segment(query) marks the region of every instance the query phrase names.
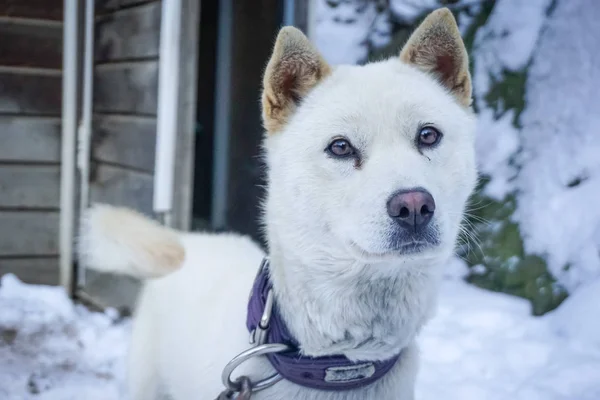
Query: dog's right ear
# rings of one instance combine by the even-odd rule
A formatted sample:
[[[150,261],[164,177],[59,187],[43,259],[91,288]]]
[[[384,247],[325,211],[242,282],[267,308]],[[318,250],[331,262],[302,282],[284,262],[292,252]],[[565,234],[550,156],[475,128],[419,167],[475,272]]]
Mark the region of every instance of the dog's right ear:
[[[271,58],[264,73],[262,103],[263,123],[268,133],[274,133],[280,130],[286,123],[288,119],[293,113],[301,99],[324,78],[332,71],[330,67],[304,34],[299,30],[293,27],[284,27],[279,32]]]

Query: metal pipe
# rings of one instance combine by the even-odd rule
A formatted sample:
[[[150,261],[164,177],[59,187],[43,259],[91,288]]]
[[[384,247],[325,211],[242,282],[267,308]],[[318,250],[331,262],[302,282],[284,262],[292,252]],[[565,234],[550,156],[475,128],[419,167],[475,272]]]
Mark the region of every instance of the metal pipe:
[[[316,12],[317,6],[316,2],[320,0],[307,0],[308,2],[307,17],[307,21],[306,34],[309,39],[314,40],[315,38],[316,16]]]
[[[295,0],[284,0],[283,21],[283,25],[286,26],[294,26],[296,21],[295,20]]]
[[[89,206],[89,186],[90,164],[91,142],[92,129],[93,95],[94,29],[94,0],[86,0],[85,9],[85,34],[82,96],[83,96],[82,115],[78,130],[78,141],[77,166],[79,171],[80,187],[80,215],[82,215]],[[77,275],[77,285],[82,287],[85,283],[85,266],[80,265]]]
[[[160,215],[167,225],[172,221],[170,214],[172,210],[174,186],[174,172],[176,147],[179,88],[180,47],[181,23],[181,13],[182,7],[181,0],[162,1],[158,92],[157,130],[153,206],[154,211]]]
[[[215,96],[215,133],[214,150],[213,187],[211,221],[213,228],[224,228],[226,223],[226,211],[228,192],[227,188],[228,182],[228,162],[230,131],[231,73],[232,54],[231,53],[233,6],[232,0],[220,0],[219,7],[217,44],[217,66]]]
[[[61,158],[60,205],[59,239],[60,261],[60,283],[68,293],[72,295],[73,285],[73,252],[76,173],[75,169],[77,122],[77,81],[78,75],[77,54],[78,0],[64,0],[63,43],[62,111]]]

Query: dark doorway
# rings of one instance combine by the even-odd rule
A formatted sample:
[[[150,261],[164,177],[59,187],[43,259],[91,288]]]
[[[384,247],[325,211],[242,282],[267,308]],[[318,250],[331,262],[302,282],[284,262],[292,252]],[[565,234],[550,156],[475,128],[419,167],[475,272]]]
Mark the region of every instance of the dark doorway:
[[[201,6],[199,34],[197,93],[197,122],[196,127],[194,183],[193,204],[193,229],[204,229],[210,227],[211,203],[213,185],[212,179],[213,171],[214,126],[215,112],[215,105],[214,101],[216,85],[218,17],[219,7],[219,1],[213,0],[211,1],[202,1]]]

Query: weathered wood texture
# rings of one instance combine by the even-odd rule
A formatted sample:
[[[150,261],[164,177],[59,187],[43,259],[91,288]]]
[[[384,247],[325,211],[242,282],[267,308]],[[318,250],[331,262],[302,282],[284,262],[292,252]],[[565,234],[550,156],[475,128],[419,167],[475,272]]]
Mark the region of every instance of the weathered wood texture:
[[[92,159],[99,162],[105,162],[152,173],[154,167],[156,132],[156,119],[143,117],[112,115],[107,115],[96,115],[94,119],[94,128],[92,152]]]
[[[30,257],[8,258],[0,258],[0,276],[9,273],[15,274],[21,280],[28,283],[52,285],[59,285],[59,276],[57,272],[59,270],[58,261],[58,256],[45,256],[43,257]]]
[[[62,43],[63,0],[0,0],[0,211],[0,274],[11,272],[28,282],[37,283],[57,284],[59,279],[58,256],[59,198],[60,176],[60,138]]]
[[[158,79],[158,64],[161,6],[161,1],[111,0],[96,0],[97,17],[95,34],[94,111],[91,157],[92,161],[90,179],[90,201],[129,207],[152,216],[154,156],[155,152]],[[132,305],[135,297],[136,281],[128,278],[86,271],[84,285],[80,290],[99,304],[119,307]]]
[[[96,62],[107,62],[128,59],[158,57],[159,51],[161,4],[159,1],[105,15],[99,18],[96,25],[96,37],[95,56]]]
[[[58,21],[62,21],[63,17],[63,4],[64,0],[4,0],[0,2],[0,16],[40,19]]]
[[[37,23],[29,23],[25,21],[19,21],[15,22],[8,19],[0,19],[0,62],[5,66],[31,66],[49,68],[60,69],[62,64],[62,26],[56,23],[52,23],[48,25]]]
[[[96,9],[96,13],[101,14],[106,13],[110,13],[119,10],[142,5],[148,3],[155,2],[158,0],[96,0],[95,3]]]
[[[99,202],[128,207],[141,211],[147,214],[152,214],[153,186],[153,180],[152,175],[112,166],[104,164],[99,164],[93,167],[93,171],[90,192],[92,202]]]
[[[88,297],[91,296],[95,304],[104,308],[109,307],[120,309],[124,309],[132,311],[139,290],[141,285],[140,281],[130,277],[96,272],[97,271],[86,271],[86,286],[83,290]]]
[[[45,166],[31,165],[0,165],[0,208],[31,209],[37,208],[58,210],[59,204],[60,166],[56,165]]]
[[[53,256],[58,254],[58,233],[59,215],[58,211],[52,212],[20,211],[0,211],[0,219],[1,223],[0,236],[0,257],[5,258],[8,256]]]
[[[60,160],[60,141],[61,133],[60,126],[61,122],[59,117],[36,117],[0,116],[0,160],[5,161],[30,163],[28,162],[53,162],[58,163]]]
[[[95,72],[94,89],[94,107],[96,112],[150,115],[156,115],[157,103],[158,65],[157,61],[146,61],[117,64],[105,64],[97,67]]]
[[[193,213],[194,156],[197,119],[196,114],[197,92],[194,84],[198,79],[198,51],[199,45],[198,41],[200,6],[199,1],[195,0],[182,1],[181,39],[179,43],[180,62],[179,77],[179,91],[177,125],[176,130],[177,134],[176,143],[174,183],[173,208],[171,225],[177,229],[190,230]]]
[[[25,70],[5,71],[0,71],[0,113],[4,113],[28,115],[37,115],[58,116],[61,112],[61,92],[62,90],[60,73],[45,73],[39,74],[37,70],[29,71]]]

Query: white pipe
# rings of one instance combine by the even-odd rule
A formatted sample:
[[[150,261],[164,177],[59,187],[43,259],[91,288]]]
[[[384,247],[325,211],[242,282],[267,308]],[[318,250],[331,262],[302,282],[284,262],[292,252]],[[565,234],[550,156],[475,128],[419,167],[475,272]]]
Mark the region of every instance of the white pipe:
[[[62,111],[61,160],[60,205],[59,240],[60,262],[60,283],[68,293],[72,295],[74,222],[75,200],[75,168],[77,121],[77,39],[78,17],[78,0],[64,0],[63,43]]]
[[[320,0],[308,0],[307,21],[306,34],[309,39],[315,40],[316,15],[316,10],[318,6],[316,2]]]
[[[285,26],[294,26],[295,24],[295,0],[284,0],[283,24]]]
[[[153,208],[156,213],[164,213],[165,222],[169,225],[172,208],[174,187],[174,174],[177,128],[179,80],[180,48],[181,16],[182,5],[180,0],[162,1],[162,7],[160,39],[157,124],[157,130],[154,187]]]
[[[83,95],[82,116],[78,131],[78,139],[77,166],[79,170],[80,186],[80,215],[82,215],[89,206],[89,184],[92,128],[93,98],[93,73],[94,51],[94,0],[86,0],[85,11],[85,37],[82,97]],[[79,286],[85,285],[85,266],[80,265],[77,276],[77,282]]]

